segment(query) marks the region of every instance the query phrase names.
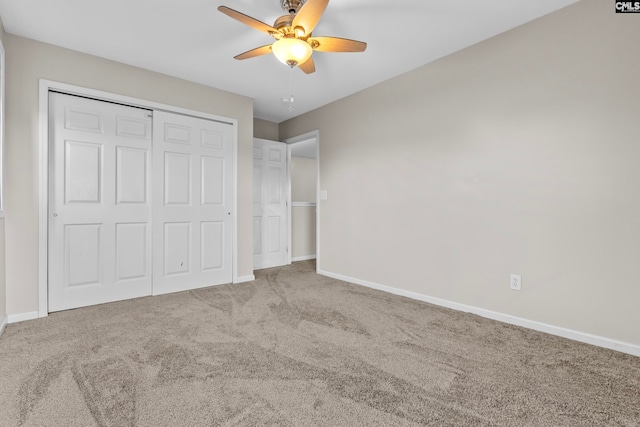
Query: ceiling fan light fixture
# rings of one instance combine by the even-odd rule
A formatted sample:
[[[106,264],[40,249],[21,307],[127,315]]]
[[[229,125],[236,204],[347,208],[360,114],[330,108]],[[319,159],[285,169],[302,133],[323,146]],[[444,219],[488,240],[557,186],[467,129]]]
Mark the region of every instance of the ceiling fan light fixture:
[[[272,50],[277,59],[281,62],[292,67],[296,66],[296,65],[305,63],[312,55],[312,48],[308,43],[302,40],[294,38],[283,38],[272,44]]]
[[[367,44],[359,41],[335,37],[317,37],[312,35],[330,0],[278,0],[288,14],[278,17],[272,26],[226,6],[218,6],[219,11],[241,23],[273,37],[276,41],[271,44],[252,49],[234,57],[238,61],[273,53],[279,61],[293,68],[297,66],[306,74],[313,74],[316,70],[312,54],[314,50],[325,52],[361,52],[365,51]]]

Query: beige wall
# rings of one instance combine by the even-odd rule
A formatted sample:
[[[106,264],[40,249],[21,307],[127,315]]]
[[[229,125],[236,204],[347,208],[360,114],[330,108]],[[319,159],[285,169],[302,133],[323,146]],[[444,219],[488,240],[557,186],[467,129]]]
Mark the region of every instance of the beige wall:
[[[254,118],[253,121],[253,134],[255,138],[265,139],[275,141],[280,141],[279,136],[279,125],[276,123],[260,119]]]
[[[320,188],[328,190],[328,200],[321,203],[321,269],[356,278],[561,327],[640,345],[639,275],[640,271],[640,149],[638,126],[640,115],[639,56],[633,42],[640,38],[637,16],[615,14],[609,1],[584,0],[572,6],[379,85],[281,124],[279,133],[283,139],[320,129]],[[509,290],[509,273],[522,274],[522,292]]]
[[[316,256],[316,206],[295,206],[295,202],[316,202],[316,186],[317,172],[316,159],[293,156],[291,159],[291,174],[292,210],[292,258]]]
[[[5,225],[4,218],[0,218],[0,324],[1,324],[6,315],[6,294],[5,271]],[[5,44],[5,34],[1,16],[0,18],[0,41],[4,47]],[[0,170],[2,170],[1,166]]]
[[[315,257],[316,253],[316,206],[292,206],[292,258],[294,261],[298,258],[306,258]]]
[[[316,182],[317,174],[316,159],[293,156],[291,158],[291,182],[292,202],[316,202]]]
[[[5,266],[5,224],[4,218],[0,218],[0,325],[7,314],[6,305]]]
[[[6,203],[6,244],[7,306],[9,315],[38,311],[38,82],[42,78],[124,95],[237,119],[239,124],[238,145],[238,272],[240,276],[252,275],[252,221],[251,188],[253,120],[253,108],[251,99],[179,79],[8,34],[5,39],[7,67],[7,86]]]

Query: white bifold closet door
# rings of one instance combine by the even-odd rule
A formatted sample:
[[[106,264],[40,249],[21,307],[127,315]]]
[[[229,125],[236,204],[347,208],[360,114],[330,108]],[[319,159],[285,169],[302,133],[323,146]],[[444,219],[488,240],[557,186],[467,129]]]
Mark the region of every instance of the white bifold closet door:
[[[160,294],[232,282],[232,201],[233,181],[232,158],[233,128],[230,124],[159,111],[154,113],[153,206],[153,294]]]
[[[50,144],[49,181],[48,302],[50,312],[155,294],[165,293],[232,282],[233,125],[179,114],[144,109],[52,92],[49,99],[49,138]]]
[[[150,167],[152,138],[151,111],[50,92],[49,99],[50,116],[49,125],[50,157],[49,178],[49,249],[48,254],[49,312],[137,297],[152,294],[151,239]]]

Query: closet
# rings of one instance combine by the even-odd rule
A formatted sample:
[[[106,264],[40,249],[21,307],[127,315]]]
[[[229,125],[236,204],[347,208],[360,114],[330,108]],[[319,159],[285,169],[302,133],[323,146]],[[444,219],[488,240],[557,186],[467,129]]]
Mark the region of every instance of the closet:
[[[232,282],[232,263],[233,149],[234,128],[231,124],[169,112],[141,108],[65,94],[49,92],[48,308],[49,312],[149,295]]]

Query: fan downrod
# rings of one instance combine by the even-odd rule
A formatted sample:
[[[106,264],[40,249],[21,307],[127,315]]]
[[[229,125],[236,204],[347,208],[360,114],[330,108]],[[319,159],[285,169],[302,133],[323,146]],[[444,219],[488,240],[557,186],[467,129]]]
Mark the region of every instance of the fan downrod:
[[[284,11],[290,14],[296,14],[300,8],[307,1],[305,0],[281,0],[281,6]]]

